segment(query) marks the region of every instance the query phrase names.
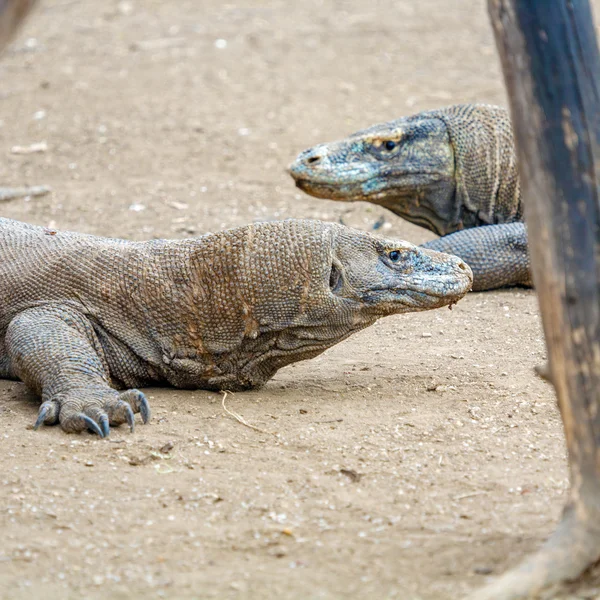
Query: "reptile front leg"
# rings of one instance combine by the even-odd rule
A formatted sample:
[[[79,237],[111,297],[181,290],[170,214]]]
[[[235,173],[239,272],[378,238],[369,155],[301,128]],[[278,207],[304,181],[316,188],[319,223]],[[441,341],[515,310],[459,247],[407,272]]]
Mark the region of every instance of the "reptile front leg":
[[[532,287],[530,263],[527,245],[527,232],[524,222],[506,224],[491,225],[462,230],[423,244],[422,247],[455,255],[466,261],[473,273],[473,291],[480,291],[518,285]]]
[[[117,425],[127,422],[133,432],[134,424],[134,412],[140,412],[144,423],[150,419],[150,413],[147,401],[143,394],[135,389],[119,392],[110,386],[110,376],[100,344],[90,323],[84,316],[72,308],[61,305],[50,305],[28,309],[17,315],[10,323],[6,335],[6,348],[11,371],[37,393],[41,395],[42,403],[35,426],[36,430],[42,424],[55,424],[59,422],[65,431],[72,432],[89,429],[103,437],[109,436],[109,425]]]

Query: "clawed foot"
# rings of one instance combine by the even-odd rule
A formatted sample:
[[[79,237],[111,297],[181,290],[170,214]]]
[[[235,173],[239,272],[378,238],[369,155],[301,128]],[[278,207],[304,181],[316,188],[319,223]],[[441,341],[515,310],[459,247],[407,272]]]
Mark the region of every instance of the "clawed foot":
[[[132,433],[134,431],[135,423],[134,413],[140,413],[144,424],[150,420],[150,410],[148,402],[143,393],[136,389],[127,390],[122,392],[111,390],[105,392],[95,393],[83,388],[79,393],[72,390],[65,394],[61,394],[52,399],[42,403],[34,427],[35,431],[42,425],[53,425],[59,423],[65,432],[79,432],[87,429],[103,438],[109,436],[111,426],[118,426],[124,423],[128,424]]]

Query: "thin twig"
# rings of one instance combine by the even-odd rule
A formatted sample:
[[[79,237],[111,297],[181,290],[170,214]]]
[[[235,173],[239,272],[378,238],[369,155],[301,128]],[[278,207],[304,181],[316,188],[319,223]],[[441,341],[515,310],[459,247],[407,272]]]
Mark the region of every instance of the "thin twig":
[[[277,433],[269,431],[260,428],[248,423],[242,416],[230,410],[226,406],[225,401],[227,397],[230,392],[226,391],[222,391],[223,395],[222,402],[222,407],[224,411],[243,425],[258,432],[265,434],[274,435],[272,436],[277,437]]]
[[[479,490],[481,491],[475,491],[473,492],[460,495],[454,497],[455,502],[456,501],[476,496],[481,495],[487,494],[490,492],[483,490]]]
[[[7,201],[23,197],[30,196],[34,197],[46,195],[52,191],[51,187],[44,185],[36,186],[17,188],[8,188],[0,187],[0,201]]]

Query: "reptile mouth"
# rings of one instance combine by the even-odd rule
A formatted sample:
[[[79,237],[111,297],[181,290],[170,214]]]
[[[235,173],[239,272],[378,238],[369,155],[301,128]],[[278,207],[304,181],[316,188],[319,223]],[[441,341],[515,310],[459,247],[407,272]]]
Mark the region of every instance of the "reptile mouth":
[[[450,299],[464,294],[467,287],[466,285],[455,284],[451,289],[442,292],[424,291],[421,289],[415,289],[406,287],[400,288],[374,288],[367,293],[366,298],[373,292],[387,292],[398,295],[401,301],[403,295],[413,295],[418,297],[436,299]]]
[[[451,305],[455,303],[463,297],[465,292],[461,292],[450,295],[447,294],[439,295],[421,292],[412,292],[405,296],[401,303],[404,306],[416,311],[420,309],[427,310],[434,308],[440,308],[444,306]]]
[[[318,183],[305,179],[296,179],[295,182],[296,187],[313,196],[325,199],[346,200],[351,201],[355,196],[354,194],[350,195],[345,191],[343,187],[332,184],[324,183]]]
[[[374,179],[370,173],[361,178],[355,173],[353,180],[347,181],[348,173],[344,173],[339,183],[334,183],[330,180],[320,181],[303,177],[290,171],[296,186],[303,191],[313,196],[328,199],[348,201],[371,201],[377,203],[378,200],[385,200],[392,196],[396,198],[403,195],[408,197],[414,194],[414,183],[403,190],[402,183],[403,179],[423,177],[428,178],[438,173],[425,171],[410,172],[390,178],[389,174]],[[366,189],[369,185],[380,184],[382,180],[385,184],[383,188],[377,188],[372,190]]]
[[[413,308],[421,307],[425,309],[454,303],[467,294],[472,285],[472,279],[465,275],[464,281],[455,281],[445,289],[438,292],[434,290],[425,291],[421,288],[416,288],[407,286],[394,288],[386,287],[372,288],[368,293],[364,294],[362,299],[367,303],[376,303],[381,301],[381,294],[386,293],[390,294],[390,302],[396,303]]]

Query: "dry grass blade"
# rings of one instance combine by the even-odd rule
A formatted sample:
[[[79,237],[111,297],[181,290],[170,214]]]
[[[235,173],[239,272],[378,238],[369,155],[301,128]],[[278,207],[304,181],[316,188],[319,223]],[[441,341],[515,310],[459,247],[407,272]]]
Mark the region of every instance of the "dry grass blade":
[[[230,392],[226,391],[222,391],[223,395],[222,402],[222,407],[225,412],[236,420],[243,425],[260,433],[267,434],[277,437],[277,433],[265,430],[253,425],[249,423],[240,415],[228,409],[225,402],[227,397]]]

